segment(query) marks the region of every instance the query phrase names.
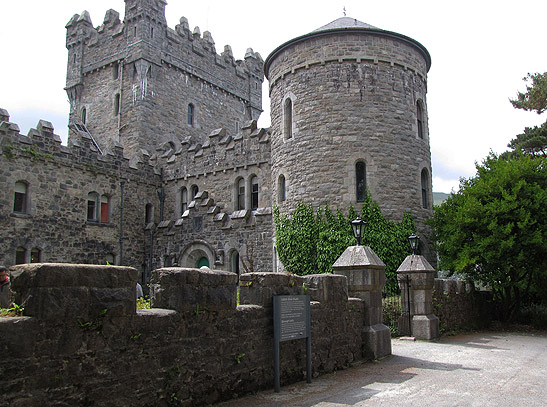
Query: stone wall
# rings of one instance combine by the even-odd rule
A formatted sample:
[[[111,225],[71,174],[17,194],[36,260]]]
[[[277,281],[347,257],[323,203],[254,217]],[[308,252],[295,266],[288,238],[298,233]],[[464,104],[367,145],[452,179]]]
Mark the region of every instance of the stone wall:
[[[246,274],[240,282],[240,306],[236,305],[236,275],[230,272],[175,268],[155,270],[152,284],[152,309],[135,312],[135,294],[136,270],[124,267],[38,264],[12,267],[12,287],[16,294],[16,302],[25,306],[25,317],[0,318],[0,341],[3,390],[0,406],[87,405],[116,406],[197,406],[215,402],[273,386],[273,341],[272,294],[302,294],[303,284],[311,298],[312,350],[313,376],[341,369],[362,358],[361,353],[364,305],[360,299],[348,299],[346,278],[342,276],[324,275],[301,277],[270,273]],[[305,379],[305,340],[281,343],[281,385]]]
[[[493,307],[492,303],[491,292],[483,291],[476,291],[473,283],[461,280],[439,279],[435,279],[433,294],[433,312],[439,319],[441,333],[453,330],[466,329],[474,329],[487,327],[491,322],[493,314]]]

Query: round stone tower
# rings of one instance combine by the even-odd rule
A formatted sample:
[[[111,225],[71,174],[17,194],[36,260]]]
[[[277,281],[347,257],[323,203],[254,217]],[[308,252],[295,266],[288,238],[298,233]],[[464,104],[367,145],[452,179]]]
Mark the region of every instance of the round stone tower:
[[[386,217],[400,221],[404,212],[410,211],[419,225],[432,214],[431,165],[426,99],[427,75],[431,62],[429,53],[419,42],[400,34],[379,29],[349,17],[343,17],[310,33],[288,41],[274,50],[265,61],[265,74],[270,83],[271,123],[272,184],[276,201],[282,212],[293,209],[299,201],[310,202],[316,207],[328,204],[333,208],[347,210],[351,204],[359,210],[367,189]]]

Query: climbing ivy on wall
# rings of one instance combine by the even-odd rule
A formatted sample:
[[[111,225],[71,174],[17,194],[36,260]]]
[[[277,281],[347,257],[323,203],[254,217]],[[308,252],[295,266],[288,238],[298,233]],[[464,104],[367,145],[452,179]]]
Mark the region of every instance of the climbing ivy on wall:
[[[319,209],[315,214],[311,204],[300,202],[292,214],[281,215],[278,206],[274,207],[274,217],[277,251],[280,259],[287,271],[296,274],[301,275],[332,272],[332,265],[348,246],[356,244],[350,222],[356,218],[358,214],[355,209],[351,206],[346,217],[339,209],[334,214],[328,205]],[[414,232],[415,228],[414,220],[410,214],[405,213],[401,222],[396,222],[385,219],[377,203],[372,200],[368,192],[361,211],[361,218],[367,222],[365,233],[362,244],[370,246],[386,265],[386,288],[392,292],[397,292],[396,270],[405,258],[411,252],[407,237]]]

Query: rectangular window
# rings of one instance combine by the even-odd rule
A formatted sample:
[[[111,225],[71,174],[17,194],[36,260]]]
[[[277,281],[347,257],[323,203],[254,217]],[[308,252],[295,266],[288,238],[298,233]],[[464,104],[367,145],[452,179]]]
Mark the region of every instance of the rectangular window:
[[[18,182],[15,184],[14,195],[14,199],[13,212],[20,213],[26,213],[27,186],[24,182]]]
[[[22,247],[19,247],[16,249],[15,264],[25,264],[26,250],[26,249]]]

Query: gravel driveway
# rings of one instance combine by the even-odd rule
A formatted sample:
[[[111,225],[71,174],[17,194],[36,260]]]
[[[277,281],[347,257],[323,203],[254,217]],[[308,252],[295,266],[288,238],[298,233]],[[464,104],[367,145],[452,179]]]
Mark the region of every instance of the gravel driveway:
[[[524,333],[486,332],[441,338],[438,342],[413,341],[396,339],[392,341],[392,355],[380,361],[364,363],[346,370],[337,372],[314,379],[312,384],[300,383],[283,387],[280,393],[266,391],[240,399],[218,404],[217,407],[278,407],[282,406],[307,407],[415,406],[547,406],[547,332]]]

